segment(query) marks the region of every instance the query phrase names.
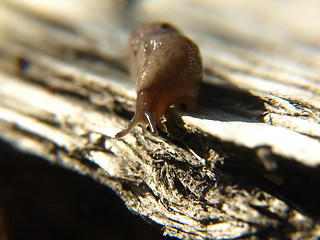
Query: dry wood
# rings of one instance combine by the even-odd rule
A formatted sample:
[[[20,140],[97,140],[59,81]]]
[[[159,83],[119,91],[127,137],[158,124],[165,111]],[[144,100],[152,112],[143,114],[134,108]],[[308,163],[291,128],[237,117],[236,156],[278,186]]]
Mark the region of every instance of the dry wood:
[[[319,173],[320,125],[320,53],[319,49],[320,35],[313,29],[320,29],[319,9],[320,5],[317,1],[301,2],[255,1],[251,0],[239,1],[96,1],[29,1],[7,0],[0,3],[0,129],[1,137],[23,151],[30,152],[69,169],[91,176],[114,190],[124,201],[128,208],[146,219],[163,225],[164,234],[186,239],[218,239],[266,237],[300,239],[317,239],[320,235]],[[133,114],[135,97],[134,84],[130,82],[125,66],[124,50],[127,37],[131,29],[140,22],[160,20],[172,22],[199,44],[205,65],[205,78],[200,91],[198,112],[194,113],[171,111],[166,116],[168,132],[156,137],[149,134],[143,136],[140,127],[121,140],[114,139],[115,133],[124,128]]]

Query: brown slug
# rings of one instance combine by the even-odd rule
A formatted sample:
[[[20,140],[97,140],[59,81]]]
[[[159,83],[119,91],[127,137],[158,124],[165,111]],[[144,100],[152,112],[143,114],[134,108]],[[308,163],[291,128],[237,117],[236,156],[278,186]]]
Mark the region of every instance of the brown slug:
[[[129,66],[129,70],[133,80],[137,81],[136,86],[137,97],[135,114],[126,128],[122,131],[116,134],[116,138],[120,138],[130,133],[135,126],[141,124],[144,133],[146,130],[148,124],[152,135],[158,135],[157,126],[162,129],[166,129],[160,119],[171,106],[183,110],[194,110],[196,106],[196,101],[203,72],[201,57],[197,45],[185,36],[180,33],[176,28],[169,24],[165,23],[148,23],[140,26],[133,31],[130,38],[127,51],[127,57]]]

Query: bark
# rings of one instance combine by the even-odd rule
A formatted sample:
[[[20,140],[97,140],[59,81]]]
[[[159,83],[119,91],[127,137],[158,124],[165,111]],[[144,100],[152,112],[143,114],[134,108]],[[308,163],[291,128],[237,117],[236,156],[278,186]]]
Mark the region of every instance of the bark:
[[[51,2],[7,0],[0,3],[0,128],[1,138],[23,151],[32,153],[68,169],[90,176],[114,190],[124,201],[129,210],[148,220],[163,225],[163,234],[185,239],[275,238],[316,239],[320,234],[319,175],[320,124],[320,58],[319,49],[320,35],[313,29],[320,29],[320,19],[316,13],[320,6],[316,1],[305,2],[235,1],[134,1],[71,1]],[[132,28],[142,21],[153,21],[161,19],[176,25],[199,45],[203,57],[205,76],[201,86],[197,113],[170,111],[165,117],[168,132],[155,137],[148,133],[144,136],[139,126],[132,133],[120,140],[115,139],[114,135],[125,127],[134,112],[135,100],[134,83],[130,83],[125,62],[125,43]]]

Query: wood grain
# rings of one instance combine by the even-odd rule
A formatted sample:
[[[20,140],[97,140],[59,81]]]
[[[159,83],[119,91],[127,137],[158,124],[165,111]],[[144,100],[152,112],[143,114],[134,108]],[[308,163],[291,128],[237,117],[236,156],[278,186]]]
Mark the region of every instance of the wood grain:
[[[320,124],[320,58],[318,29],[320,4],[316,1],[234,1],[126,1],[33,1],[3,0],[0,5],[0,137],[20,150],[38,155],[51,162],[93,178],[111,188],[122,198],[129,209],[146,219],[163,225],[163,234],[184,239],[227,239],[241,237],[247,239],[264,238],[317,239],[320,235],[319,174]],[[121,140],[114,139],[114,134],[124,128],[133,114],[135,103],[134,83],[130,82],[126,68],[125,46],[130,30],[142,21],[168,21],[177,26],[199,45],[205,66],[205,77],[201,87],[197,113],[170,111],[166,116],[167,133],[161,133],[159,137],[143,136],[140,127]]]

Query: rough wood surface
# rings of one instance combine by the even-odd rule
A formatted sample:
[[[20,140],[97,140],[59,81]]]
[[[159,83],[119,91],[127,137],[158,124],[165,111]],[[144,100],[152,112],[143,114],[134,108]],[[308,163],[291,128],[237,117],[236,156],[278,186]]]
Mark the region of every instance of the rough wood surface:
[[[191,1],[150,0],[146,1],[33,1],[3,0],[0,5],[0,137],[23,151],[31,152],[64,167],[90,176],[111,188],[122,198],[129,209],[144,218],[163,225],[163,234],[185,239],[228,239],[232,238],[317,239],[320,235],[320,192],[318,184],[320,180],[320,124],[320,44],[320,18],[318,1]],[[176,25],[199,45],[205,65],[205,78],[200,91],[197,113],[171,112],[166,115],[168,134],[163,133],[156,138],[149,134],[143,136],[140,127],[121,140],[114,139],[115,133],[124,128],[133,114],[135,97],[134,84],[130,82],[125,66],[124,52],[127,37],[134,26],[142,21],[166,20]]]

